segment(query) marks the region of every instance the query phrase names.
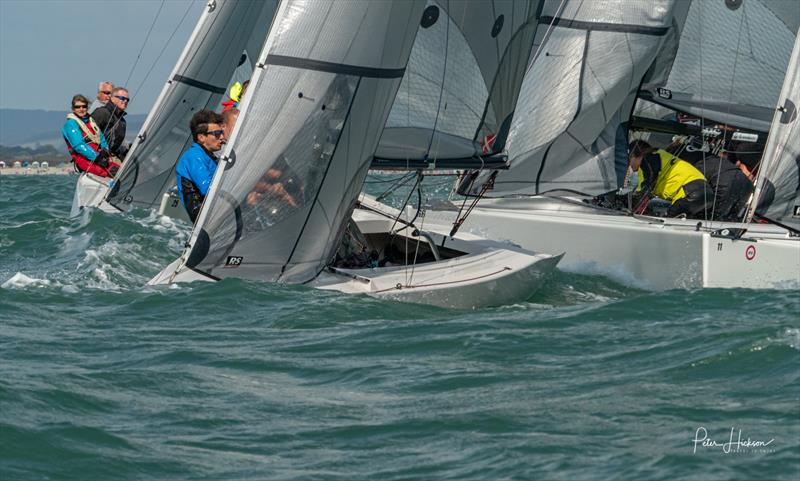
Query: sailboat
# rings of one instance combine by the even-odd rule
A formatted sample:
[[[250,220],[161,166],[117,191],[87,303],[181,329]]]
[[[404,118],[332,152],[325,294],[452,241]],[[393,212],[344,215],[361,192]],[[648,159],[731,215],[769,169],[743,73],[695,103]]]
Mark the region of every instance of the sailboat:
[[[423,216],[409,217],[359,193],[386,130],[387,119],[403,80],[418,30],[430,30],[436,38],[445,40],[482,20],[484,41],[493,48],[480,52],[493,59],[495,71],[511,71],[518,62],[523,73],[530,47],[524,49],[531,13],[517,23],[510,14],[508,26],[503,32],[504,16],[487,17],[484,10],[473,12],[469,2],[386,1],[382,2],[345,1],[309,2],[286,0],[279,3],[232,135],[222,152],[218,169],[184,254],[151,280],[152,285],[200,280],[214,281],[229,277],[309,285],[313,287],[451,307],[476,307],[522,301],[531,295],[562,257],[537,253],[468,235],[453,236],[448,230],[427,229]],[[494,89],[484,86],[484,92],[502,112],[513,109],[521,75]],[[502,7],[510,13],[527,12],[526,2],[486,2],[486,6]],[[394,138],[394,153],[406,151],[405,139],[419,140],[402,132]],[[460,145],[462,152],[474,153],[474,144]],[[418,128],[437,136],[437,129],[425,125]],[[484,109],[484,119],[497,109]],[[276,195],[277,184],[285,195]]]
[[[798,36],[800,13],[797,3],[765,0],[579,2],[547,2],[539,21],[548,25],[548,30],[537,32],[534,54],[522,88],[521,103],[507,142],[511,166],[487,182],[486,175],[467,186],[467,194],[482,197],[462,228],[491,234],[493,238],[509,240],[531,250],[567,250],[561,267],[574,271],[606,275],[624,283],[653,290],[708,287],[795,288],[800,284],[800,211],[798,198],[800,139],[797,128]],[[593,197],[622,187],[626,178],[628,133],[637,129],[633,111],[645,99],[666,108],[737,128],[741,133],[769,138],[748,214],[739,223],[633,214],[592,204]],[[775,201],[760,217],[769,223],[750,223],[767,179],[777,190]],[[428,222],[448,223],[460,200],[427,207]],[[729,135],[710,124],[698,126],[695,136]]]
[[[210,0],[204,9],[188,41],[135,139],[115,179],[103,179],[84,173],[78,178],[71,214],[76,216],[83,208],[90,207],[111,213],[128,211],[133,208],[157,208],[170,188],[175,185],[174,176],[175,166],[180,156],[192,143],[188,125],[192,114],[203,109],[213,109],[218,106],[230,83],[249,77],[255,66],[254,57],[260,50],[277,7],[278,0]]]

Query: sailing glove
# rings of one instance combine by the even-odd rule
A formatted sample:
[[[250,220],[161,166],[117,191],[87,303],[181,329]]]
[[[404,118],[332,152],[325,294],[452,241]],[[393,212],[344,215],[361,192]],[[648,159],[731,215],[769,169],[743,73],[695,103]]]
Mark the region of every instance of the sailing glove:
[[[105,169],[107,169],[109,165],[109,160],[108,162],[109,155],[107,151],[105,150],[100,150],[95,160],[94,159],[94,163],[101,167]]]

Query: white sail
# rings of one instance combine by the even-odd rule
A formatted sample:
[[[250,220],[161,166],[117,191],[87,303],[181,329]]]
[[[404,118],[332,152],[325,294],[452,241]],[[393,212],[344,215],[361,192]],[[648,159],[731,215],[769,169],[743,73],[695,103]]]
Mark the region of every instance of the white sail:
[[[764,200],[766,204],[764,215],[771,219],[785,222],[789,221],[800,225],[800,119],[798,119],[798,109],[800,105],[800,35],[798,35],[781,92],[770,130],[769,137],[763,156],[756,183],[753,199],[760,202],[753,202],[748,212],[748,220],[752,218],[755,208]],[[767,187],[770,183],[774,189],[771,193]],[[775,196],[770,200],[765,198]]]
[[[511,165],[509,170],[499,172],[492,195],[504,196],[510,193],[535,194],[555,189],[570,189],[593,193],[605,192],[616,187],[626,167],[626,125],[640,84],[670,29],[675,0],[602,0],[587,2],[567,0],[563,2],[547,2],[538,21],[547,28],[538,28],[534,45],[536,54],[525,77],[520,94],[520,101],[507,143]]]
[[[306,282],[317,276],[333,256],[358,195],[405,69],[424,7],[424,1],[394,1],[366,2],[358,0],[317,1],[282,0],[249,87],[236,128],[222,154],[215,178],[197,222],[181,270],[187,269],[211,278],[236,277],[285,282]]]
[[[161,93],[138,134],[135,141],[117,178],[117,186],[106,195],[106,201],[123,211],[135,206],[148,208],[158,204],[163,193],[174,185],[174,167],[181,154],[192,144],[188,121],[194,113],[205,108],[216,109],[234,73],[242,68],[243,52],[255,56],[261,47],[277,5],[277,0],[212,0],[208,4]]]
[[[716,121],[765,132],[769,127],[800,22],[800,4],[795,0],[725,0],[703,1],[696,0],[689,2],[680,2],[675,17],[675,33],[660,54],[653,72],[642,87],[642,97],[657,102],[674,109]]]
[[[481,165],[481,158],[502,151],[537,28],[537,15],[545,0],[487,0],[479,2],[468,0],[429,0],[416,38],[407,69],[383,132],[373,167],[410,167],[455,166],[453,160],[465,164]]]

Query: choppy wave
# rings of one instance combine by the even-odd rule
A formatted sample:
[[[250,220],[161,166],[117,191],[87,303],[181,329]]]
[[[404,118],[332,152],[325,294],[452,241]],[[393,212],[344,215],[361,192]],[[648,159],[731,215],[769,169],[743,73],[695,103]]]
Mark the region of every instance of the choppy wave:
[[[0,479],[382,479],[720,479],[794,479],[800,466],[800,318],[800,294],[796,291],[729,289],[677,290],[659,293],[631,289],[604,276],[559,272],[526,303],[464,312],[288,286],[236,280],[148,288],[145,282],[180,254],[190,226],[145,211],[113,216],[99,212],[68,219],[73,177],[21,177],[0,183],[0,411]],[[701,426],[715,441],[727,441],[732,427],[754,440],[772,440],[769,450],[725,453],[722,448],[695,446],[693,440]]]

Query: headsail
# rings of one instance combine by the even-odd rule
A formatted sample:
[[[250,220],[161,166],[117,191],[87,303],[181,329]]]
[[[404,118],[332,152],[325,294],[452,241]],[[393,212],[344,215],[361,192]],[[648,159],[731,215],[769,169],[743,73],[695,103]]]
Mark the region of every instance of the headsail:
[[[192,142],[188,127],[191,116],[196,112],[205,108],[215,109],[226,90],[228,82],[248,61],[247,54],[254,57],[261,48],[277,5],[277,0],[212,0],[202,15],[168,80],[139,133],[117,178],[118,187],[108,193],[106,200],[118,208],[126,210],[133,206],[150,207],[158,204],[164,191],[174,184],[174,166],[181,154]]]
[[[561,2],[548,2],[543,9],[534,45],[536,52],[522,85],[520,100],[507,144],[511,165],[509,171],[500,171],[490,196],[502,196],[510,193],[535,194],[555,189],[572,189],[590,193],[600,193],[616,188],[621,181],[627,166],[626,144],[627,125],[642,78],[652,63],[671,27],[676,0],[598,0],[587,2],[565,0]]]
[[[237,277],[272,281],[303,282],[314,279],[332,258],[361,187],[406,66],[425,2],[401,0],[374,2],[355,0],[319,1],[283,0],[261,54],[233,136],[225,148],[211,188],[196,225],[182,268],[214,278]]]
[[[748,213],[748,220],[752,217],[755,207],[763,201],[767,204],[766,209],[762,214],[771,219],[783,222],[791,221],[795,224],[800,224],[800,122],[798,110],[800,106],[800,33],[796,40],[784,83],[779,97],[778,108],[775,112],[768,140],[761,163],[753,198],[760,202],[753,202]],[[766,196],[775,196],[771,201],[767,201]],[[768,188],[769,183],[775,190]]]
[[[800,22],[800,6],[795,0],[726,0],[696,1],[682,3],[676,14],[676,33],[660,54],[652,74],[642,87],[642,97],[683,112],[748,129],[767,131],[769,127]]]
[[[382,135],[373,168],[397,167],[422,168],[437,166],[447,168],[462,166],[478,166],[503,150],[537,25],[536,19],[544,0],[487,0],[480,2],[468,0],[429,0],[416,38],[407,69]]]

